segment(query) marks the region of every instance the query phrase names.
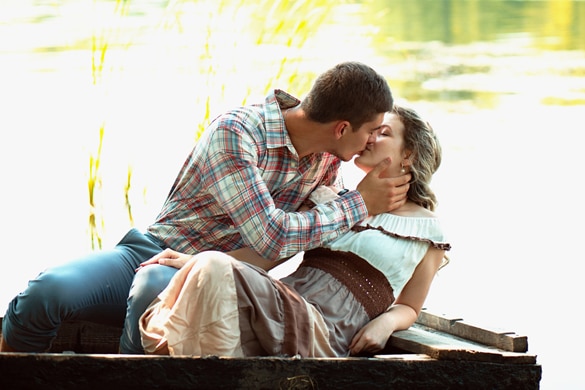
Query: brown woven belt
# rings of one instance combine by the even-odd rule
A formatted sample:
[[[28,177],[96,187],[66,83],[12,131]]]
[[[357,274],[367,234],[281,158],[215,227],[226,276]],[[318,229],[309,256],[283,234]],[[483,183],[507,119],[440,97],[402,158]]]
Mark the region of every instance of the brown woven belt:
[[[324,248],[318,248],[305,252],[303,261],[300,266],[316,268],[328,273],[347,287],[358,301],[363,307],[371,320],[386,310],[395,300],[392,287],[383,273],[379,271],[362,258],[350,252],[334,251]]]

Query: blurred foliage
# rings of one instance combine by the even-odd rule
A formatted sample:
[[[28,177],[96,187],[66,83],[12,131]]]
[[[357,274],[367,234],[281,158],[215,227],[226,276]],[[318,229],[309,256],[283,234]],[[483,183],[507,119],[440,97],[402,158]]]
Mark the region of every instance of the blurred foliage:
[[[241,105],[246,104],[251,95],[264,94],[276,86],[283,89],[293,86],[296,91],[308,91],[314,76],[313,72],[300,72],[299,67],[303,60],[302,48],[312,36],[342,2],[308,0],[300,1],[276,1],[262,0],[252,5],[242,0],[224,0],[177,1],[169,0],[158,24],[157,34],[162,35],[176,33],[175,49],[184,53],[176,67],[198,76],[195,106],[203,110],[197,116],[197,127],[194,137],[196,141],[212,119],[212,112],[217,112],[228,94],[242,96]],[[93,84],[105,100],[110,67],[106,67],[111,50],[123,50],[141,42],[133,42],[134,34],[125,25],[125,19],[132,15],[134,2],[118,0],[112,3],[111,17],[102,17],[103,25],[98,23],[92,38],[91,50],[92,56],[91,71]],[[107,113],[101,124],[98,153],[90,155],[90,166],[88,182],[90,210],[89,223],[92,249],[101,249],[104,222],[100,212],[99,195],[103,179],[99,170]],[[125,204],[130,225],[134,224],[130,196],[132,169],[129,165],[124,192]],[[260,88],[256,85],[259,78],[250,74],[261,71],[265,77]],[[102,105],[97,105],[96,111],[102,110]]]
[[[102,249],[103,236],[105,227],[102,205],[99,201],[103,180],[100,170],[102,151],[105,129],[105,117],[99,129],[99,141],[97,151],[94,155],[90,153],[89,160],[88,195],[89,207],[89,231],[91,246],[92,249]],[[112,25],[103,25],[99,30],[94,32],[92,36],[92,48],[91,53],[92,57],[91,68],[92,81],[94,88],[100,88],[103,81],[104,73],[104,66],[106,62],[106,56],[108,52],[108,47],[112,34],[116,34],[116,24]],[[129,4],[129,0],[115,0],[113,14],[116,17],[124,17],[127,13]],[[131,225],[133,222],[128,194],[130,187],[131,172],[129,167],[128,176],[128,183],[125,189],[126,204]]]
[[[146,85],[149,77],[176,77],[190,84],[185,88],[193,91],[187,103],[181,102],[194,120],[193,142],[197,140],[214,116],[228,107],[262,99],[271,88],[282,88],[300,97],[308,91],[315,76],[332,63],[348,59],[368,61],[386,76],[396,96],[409,101],[459,104],[466,102],[482,109],[491,109],[497,106],[501,97],[530,90],[534,80],[543,76],[581,77],[585,68],[580,64],[558,66],[552,57],[533,62],[542,50],[554,51],[585,50],[585,2],[566,0],[537,1],[479,0],[399,0],[327,1],[319,0],[247,2],[243,0],[172,0],[155,2],[105,1],[93,0],[99,7],[91,43],[93,85],[103,101],[94,108],[100,119],[101,133],[108,123],[107,88],[121,80],[115,72],[126,71],[122,77],[143,77]],[[99,154],[90,156],[90,204],[96,243],[100,230],[98,197],[92,191],[100,191]],[[542,88],[541,103],[557,105],[582,104],[581,92],[575,90],[575,96],[550,96],[557,88]],[[130,224],[134,224],[130,192],[136,177],[129,163],[124,190],[125,205]],[[70,49],[82,50],[89,41],[82,37],[71,43]],[[172,91],[162,90],[173,99]],[[107,131],[100,136],[100,147]]]

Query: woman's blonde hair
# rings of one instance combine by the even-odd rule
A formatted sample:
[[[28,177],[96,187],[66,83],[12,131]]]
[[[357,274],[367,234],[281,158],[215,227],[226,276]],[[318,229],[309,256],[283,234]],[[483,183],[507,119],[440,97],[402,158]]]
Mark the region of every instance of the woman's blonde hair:
[[[442,157],[442,150],[436,134],[430,124],[422,119],[420,115],[414,109],[398,105],[394,105],[392,112],[399,117],[404,126],[403,138],[404,142],[404,149],[411,151],[410,159],[411,161],[410,170],[412,177],[408,193],[408,198],[415,203],[429,210],[434,211],[437,205],[437,200],[436,196],[430,187],[432,176],[440,166]],[[449,257],[445,255],[439,268],[440,270],[447,265],[450,261]]]
[[[430,187],[432,176],[437,170],[440,165],[442,157],[442,150],[433,128],[413,109],[408,107],[398,105],[394,105],[392,113],[399,117],[404,126],[403,136],[405,149],[411,152],[409,159],[411,160],[410,170],[412,177],[408,194],[408,198],[415,203],[429,210],[434,211],[437,205],[437,199]]]

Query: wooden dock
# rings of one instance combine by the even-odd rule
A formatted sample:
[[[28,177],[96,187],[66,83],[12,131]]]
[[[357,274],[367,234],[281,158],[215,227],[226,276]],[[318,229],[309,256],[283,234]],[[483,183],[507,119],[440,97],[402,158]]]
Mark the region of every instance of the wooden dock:
[[[408,330],[395,332],[383,353],[373,356],[349,358],[283,358],[277,357],[243,358],[184,356],[141,356],[116,354],[121,329],[86,323],[68,323],[63,325],[49,353],[0,353],[0,389],[118,389],[353,389],[511,389],[539,389],[542,371],[534,354],[528,354],[528,337],[517,335],[513,332],[487,329],[467,323],[462,319],[436,315],[423,311],[415,324]]]

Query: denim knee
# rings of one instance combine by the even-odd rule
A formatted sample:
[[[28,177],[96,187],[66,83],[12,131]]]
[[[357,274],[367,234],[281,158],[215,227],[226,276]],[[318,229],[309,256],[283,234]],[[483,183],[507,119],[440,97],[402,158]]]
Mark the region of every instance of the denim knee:
[[[49,348],[52,340],[56,335],[63,317],[70,313],[77,304],[74,287],[64,282],[58,273],[49,272],[41,273],[35,280],[30,281],[26,290],[16,296],[9,304],[3,320],[2,331],[3,336],[11,347],[24,352],[42,352]]]
[[[145,267],[136,273],[129,293],[128,302],[129,309],[134,308],[145,310],[156,297],[169,283],[174,274],[179,270],[172,267],[155,264]]]
[[[120,352],[130,354],[140,354],[144,353],[141,342],[140,334],[138,325],[140,317],[151,303],[157,296],[169,283],[173,276],[178,270],[172,267],[155,264],[145,267],[136,273],[128,298],[127,305],[127,310],[123,333],[120,339]]]

